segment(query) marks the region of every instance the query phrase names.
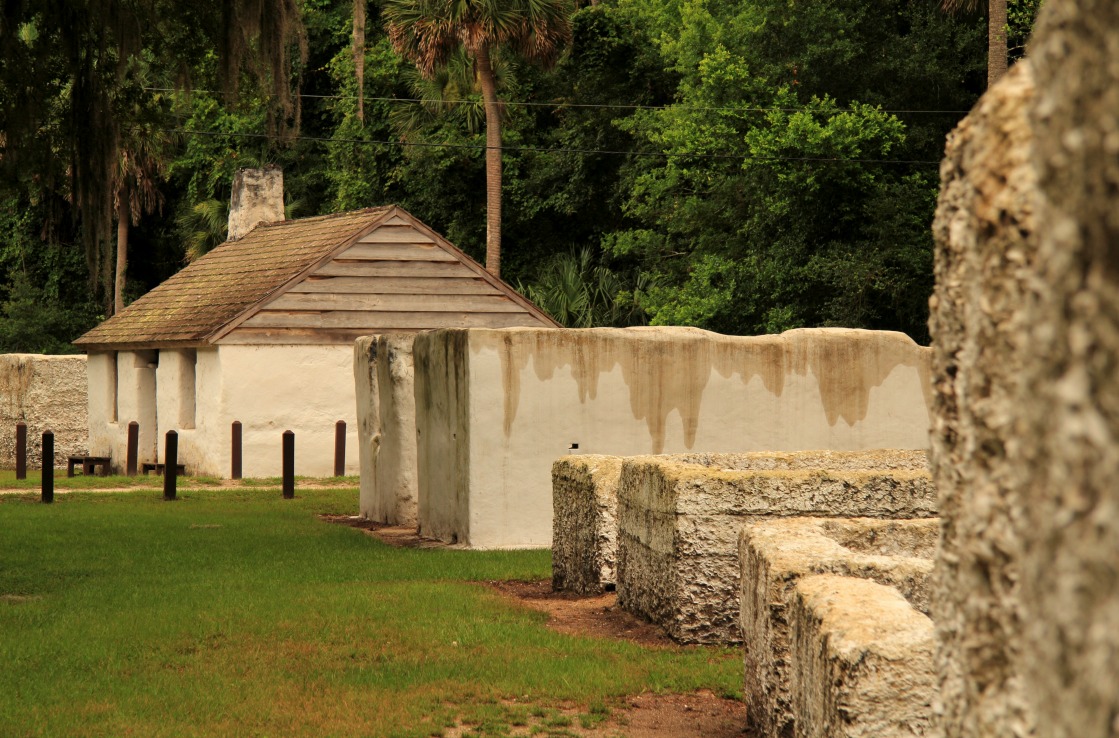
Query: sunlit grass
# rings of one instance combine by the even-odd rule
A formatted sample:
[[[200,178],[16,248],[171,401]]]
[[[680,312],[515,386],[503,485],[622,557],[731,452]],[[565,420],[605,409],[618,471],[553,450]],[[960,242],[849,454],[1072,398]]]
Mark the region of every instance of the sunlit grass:
[[[629,643],[562,635],[545,628],[542,614],[511,604],[475,581],[495,579],[534,579],[549,576],[548,551],[482,552],[389,548],[358,530],[320,522],[319,513],[350,514],[358,509],[355,489],[300,490],[295,500],[283,501],[275,488],[185,491],[174,504],[146,492],[102,493],[75,492],[42,506],[33,492],[0,497],[0,736],[234,735],[330,736],[428,736],[459,720],[481,723],[523,720],[525,707],[509,708],[508,704],[548,706],[570,700],[600,710],[606,699],[647,690],[687,691],[703,687],[731,694],[740,686],[740,658],[733,652],[708,649],[648,649]]]

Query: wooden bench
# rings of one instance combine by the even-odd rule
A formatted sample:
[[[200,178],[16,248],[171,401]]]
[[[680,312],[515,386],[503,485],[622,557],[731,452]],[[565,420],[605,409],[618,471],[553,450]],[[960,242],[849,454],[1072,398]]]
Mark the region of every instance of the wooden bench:
[[[80,464],[83,475],[92,475],[99,466],[100,468],[99,476],[106,476],[109,474],[111,457],[84,456],[78,455],[68,457],[67,470],[67,476],[71,477],[75,476],[75,468]]]
[[[148,462],[141,464],[141,469],[144,475],[148,475],[150,472],[154,471],[157,476],[163,475],[165,468],[165,463],[154,463]],[[185,468],[184,464],[176,464],[176,469],[177,475],[185,475]]]

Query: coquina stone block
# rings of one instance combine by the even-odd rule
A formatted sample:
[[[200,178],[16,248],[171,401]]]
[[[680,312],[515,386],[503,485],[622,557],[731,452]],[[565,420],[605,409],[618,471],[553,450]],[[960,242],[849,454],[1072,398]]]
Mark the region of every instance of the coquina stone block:
[[[827,574],[804,577],[797,582],[791,598],[789,616],[792,636],[791,677],[792,708],[797,716],[795,738],[908,738],[933,734],[931,727],[932,704],[937,682],[934,660],[934,636],[932,620],[912,607],[896,588],[866,579]]]
[[[683,643],[740,644],[738,534],[743,524],[766,518],[814,516],[837,517],[927,518],[936,516],[935,491],[927,469],[856,470],[836,471],[817,469],[751,471],[717,469],[651,457],[625,460],[619,483],[618,519],[619,523],[618,602],[624,609],[661,625],[672,638]]]
[[[798,580],[808,576],[829,574],[867,579],[895,588],[916,610],[927,615],[933,560],[940,527],[937,519],[906,520],[803,518],[790,518],[747,524],[740,532],[738,546],[741,569],[740,613],[745,665],[744,697],[751,725],[759,736],[824,735],[814,728],[798,729],[798,721],[802,718],[790,689],[793,635],[789,614]]]
[[[1010,458],[1016,446],[1014,420],[1022,401],[1023,358],[1036,354],[1023,313],[1034,274],[1039,193],[1032,155],[1028,109],[1036,93],[1030,65],[1022,62],[991,88],[949,138],[941,171],[942,187],[934,224],[936,288],[930,302],[930,327],[934,348],[932,467],[939,494],[939,509],[945,521],[933,617],[938,633],[944,732],[962,738],[1018,738],[1029,734],[1035,717],[1014,666],[1020,655],[1022,622],[1020,617],[1021,543],[1015,529],[1018,512],[1014,479],[1019,463]]]
[[[615,575],[617,487],[622,461],[619,457],[588,455],[562,457],[553,464],[553,546],[552,550],[553,588],[585,595],[597,594],[615,589]]]
[[[0,466],[14,469],[16,424],[21,421],[27,423],[27,463],[30,470],[41,466],[42,432],[49,429],[54,433],[56,466],[64,466],[69,455],[86,454],[88,441],[88,391],[85,356],[51,356],[28,354],[0,354]]]
[[[617,490],[622,458],[598,455],[581,455],[560,458],[553,466],[553,588],[583,594],[594,594],[614,589],[617,548]],[[724,470],[789,470],[810,468],[838,470],[893,469],[922,469],[928,466],[927,452],[922,450],[891,449],[854,452],[825,450],[796,452],[701,453],[662,455],[662,459]]]

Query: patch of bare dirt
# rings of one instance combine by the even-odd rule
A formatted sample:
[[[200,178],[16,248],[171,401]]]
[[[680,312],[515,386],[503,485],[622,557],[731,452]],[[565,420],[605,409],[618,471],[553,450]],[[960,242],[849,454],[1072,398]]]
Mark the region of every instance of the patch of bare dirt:
[[[645,646],[666,648],[676,645],[660,628],[636,617],[618,607],[615,593],[608,593],[596,596],[581,596],[566,592],[554,592],[550,580],[537,581],[496,581],[484,582],[487,586],[508,598],[549,615],[548,627],[562,633],[628,640]]]
[[[747,738],[745,707],[740,701],[721,698],[706,689],[690,694],[641,694],[625,698],[609,706],[604,714],[595,714],[577,705],[568,705],[533,711],[514,720],[501,735],[518,736],[601,738]],[[476,736],[495,734],[479,731],[476,726],[461,723],[439,732],[442,738],[472,738]],[[508,702],[508,706],[515,708],[517,702]]]

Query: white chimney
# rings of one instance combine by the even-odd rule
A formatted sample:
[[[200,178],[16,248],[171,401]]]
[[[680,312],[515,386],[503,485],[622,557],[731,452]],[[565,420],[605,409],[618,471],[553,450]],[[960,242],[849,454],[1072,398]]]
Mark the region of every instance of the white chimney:
[[[285,220],[283,194],[283,176],[282,169],[274,164],[262,168],[240,169],[234,175],[228,225],[227,240],[236,241],[259,224]]]

